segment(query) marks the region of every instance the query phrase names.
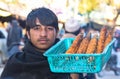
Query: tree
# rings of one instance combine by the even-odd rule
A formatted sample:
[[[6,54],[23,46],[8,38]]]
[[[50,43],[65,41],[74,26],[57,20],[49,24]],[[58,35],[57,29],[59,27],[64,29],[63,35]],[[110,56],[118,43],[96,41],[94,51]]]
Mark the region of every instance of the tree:
[[[111,6],[115,7],[117,12],[116,16],[113,20],[113,26],[116,26],[116,21],[118,17],[120,14],[120,0],[105,0],[106,3],[110,6]]]
[[[78,8],[79,12],[79,13],[84,14],[88,13],[89,15],[89,13],[97,8],[98,8],[100,1],[98,0],[80,0]]]

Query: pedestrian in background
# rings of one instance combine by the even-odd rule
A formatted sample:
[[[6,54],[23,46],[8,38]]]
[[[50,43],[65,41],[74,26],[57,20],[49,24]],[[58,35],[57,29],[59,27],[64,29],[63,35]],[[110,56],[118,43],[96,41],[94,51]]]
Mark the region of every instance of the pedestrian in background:
[[[16,20],[12,20],[11,25],[11,26],[8,30],[7,42],[8,54],[10,56],[14,54],[15,53],[20,51],[19,47],[21,44],[23,36],[22,31],[22,27],[18,24],[20,23]]]
[[[114,37],[116,40],[114,43],[111,57],[110,59],[111,59],[109,62],[113,62],[112,61],[112,58],[114,63],[111,65],[115,67],[113,69],[115,74],[116,75],[120,75],[120,28],[118,28],[116,27],[114,35]],[[119,26],[118,25],[118,27],[119,27]]]
[[[69,38],[67,37],[75,38],[78,33],[79,35],[80,31],[80,25],[79,21],[75,19],[72,17],[73,18],[69,18],[65,23],[65,34],[61,37],[64,38]]]

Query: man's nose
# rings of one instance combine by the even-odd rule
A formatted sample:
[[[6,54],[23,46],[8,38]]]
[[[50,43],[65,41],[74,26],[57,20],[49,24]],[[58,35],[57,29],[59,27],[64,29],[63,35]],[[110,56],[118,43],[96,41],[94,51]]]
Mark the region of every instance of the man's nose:
[[[40,33],[41,36],[46,36],[47,35],[47,31],[44,29],[42,29]]]

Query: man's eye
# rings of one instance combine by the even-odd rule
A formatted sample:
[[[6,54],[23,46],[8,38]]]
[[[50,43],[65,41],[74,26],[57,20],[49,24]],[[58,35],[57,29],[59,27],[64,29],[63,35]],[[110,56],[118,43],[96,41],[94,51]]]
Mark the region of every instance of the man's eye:
[[[54,30],[54,28],[48,28],[48,30]]]

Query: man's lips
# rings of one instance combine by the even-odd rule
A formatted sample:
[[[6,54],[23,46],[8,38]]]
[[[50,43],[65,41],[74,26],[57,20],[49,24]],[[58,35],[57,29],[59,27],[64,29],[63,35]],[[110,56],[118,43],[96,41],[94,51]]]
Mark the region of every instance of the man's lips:
[[[48,40],[41,39],[38,41],[43,44],[48,42],[46,41]]]
[[[41,40],[40,43],[47,43],[47,41]]]

